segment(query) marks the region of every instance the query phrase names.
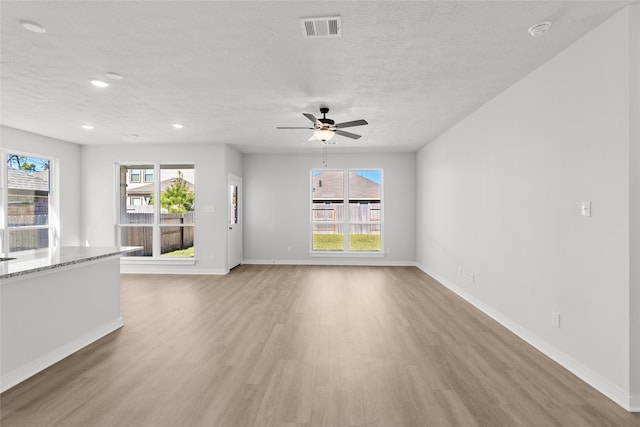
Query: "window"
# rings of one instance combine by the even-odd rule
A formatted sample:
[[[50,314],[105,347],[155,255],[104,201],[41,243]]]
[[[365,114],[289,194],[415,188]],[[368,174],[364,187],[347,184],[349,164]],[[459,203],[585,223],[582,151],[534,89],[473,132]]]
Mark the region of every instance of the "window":
[[[12,152],[2,152],[3,161],[2,174],[2,181],[6,183],[1,199],[0,209],[2,213],[0,221],[0,236],[1,244],[0,251],[5,254],[15,252],[47,248],[53,245],[57,233],[50,220],[55,205],[51,182],[53,160],[31,155],[25,155]]]
[[[140,183],[141,181],[140,174],[140,170],[138,169],[133,169],[129,171],[129,182],[136,183]]]
[[[311,201],[311,251],[317,253],[332,253],[336,252],[347,253],[381,253],[382,223],[382,170],[331,170],[323,169],[311,171],[312,190]]]
[[[119,172],[118,187],[118,244],[125,246],[144,246],[143,250],[130,256],[146,259],[194,259],[194,212],[195,208],[194,165],[137,164],[139,165],[118,165]],[[143,179],[152,181],[141,185],[131,181],[137,171],[143,171]],[[153,180],[154,176],[159,176],[161,180]]]

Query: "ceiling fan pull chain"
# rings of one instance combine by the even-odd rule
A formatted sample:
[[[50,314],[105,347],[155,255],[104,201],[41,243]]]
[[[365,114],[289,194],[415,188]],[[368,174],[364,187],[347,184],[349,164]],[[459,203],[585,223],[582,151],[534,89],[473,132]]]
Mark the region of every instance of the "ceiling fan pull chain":
[[[323,145],[323,164],[326,169],[328,167],[327,158],[327,146],[324,142]]]

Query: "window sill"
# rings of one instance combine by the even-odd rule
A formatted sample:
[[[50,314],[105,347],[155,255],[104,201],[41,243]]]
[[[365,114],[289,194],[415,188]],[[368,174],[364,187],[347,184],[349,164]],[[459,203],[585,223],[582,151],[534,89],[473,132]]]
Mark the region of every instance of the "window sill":
[[[180,265],[196,265],[196,258],[162,258],[140,257],[122,257],[120,261],[122,265],[173,265],[171,266]]]
[[[308,256],[315,257],[346,257],[361,258],[365,257],[370,258],[381,258],[385,256],[385,253],[381,252],[358,252],[336,251],[310,251]]]

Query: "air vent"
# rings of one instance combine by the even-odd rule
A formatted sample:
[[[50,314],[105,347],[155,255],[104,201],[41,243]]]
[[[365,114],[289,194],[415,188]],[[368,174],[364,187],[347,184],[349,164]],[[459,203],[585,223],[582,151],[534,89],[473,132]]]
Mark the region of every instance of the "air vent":
[[[334,17],[308,18],[301,19],[301,23],[303,34],[305,38],[339,37],[341,36],[341,16],[336,16]]]

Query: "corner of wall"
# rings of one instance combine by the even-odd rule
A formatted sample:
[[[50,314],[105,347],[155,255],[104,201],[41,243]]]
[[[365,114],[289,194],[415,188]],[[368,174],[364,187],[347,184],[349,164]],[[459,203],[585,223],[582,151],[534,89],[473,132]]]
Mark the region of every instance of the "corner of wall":
[[[630,379],[631,405],[633,411],[640,411],[640,262],[637,262],[640,258],[640,4],[629,5],[629,50],[630,60],[629,79],[630,89],[629,122],[630,126],[629,133],[629,164],[630,178],[629,182],[630,214],[630,251],[629,258],[630,272],[629,276],[630,344]]]

